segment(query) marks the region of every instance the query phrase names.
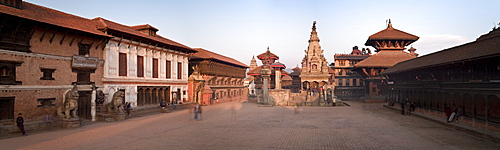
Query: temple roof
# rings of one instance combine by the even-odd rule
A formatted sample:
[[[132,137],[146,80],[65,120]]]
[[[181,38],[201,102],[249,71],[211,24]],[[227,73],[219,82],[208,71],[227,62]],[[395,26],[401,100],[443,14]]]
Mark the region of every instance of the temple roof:
[[[274,62],[276,63],[273,63],[269,66],[274,67],[279,67],[284,69],[285,68],[286,68],[284,64],[279,62]]]
[[[292,81],[293,79],[289,76],[283,76],[281,80],[286,81]]]
[[[448,65],[448,64],[459,63],[466,61],[471,61],[484,58],[489,58],[496,57],[500,56],[500,29],[495,29],[490,32],[480,37],[475,41],[454,47],[442,50],[437,52],[399,63],[385,70],[382,74],[389,74],[407,71],[430,67]]]
[[[389,40],[393,39],[408,40],[418,40],[419,38],[419,37],[408,33],[394,28],[392,27],[392,23],[389,21],[388,27],[385,29],[374,34],[370,36],[368,40],[384,40],[388,39]]]
[[[134,36],[160,43],[158,46],[161,47],[167,46],[166,47],[174,50],[178,50],[180,49],[185,51],[189,53],[195,52],[197,51],[189,47],[174,41],[163,37],[158,35],[154,36],[146,35],[136,29],[139,27],[143,27],[142,25],[140,26],[128,26],[117,23],[100,17],[98,17],[93,19],[92,20],[97,23],[97,28],[101,30],[109,30],[109,29],[121,32],[125,34],[133,35]]]
[[[356,66],[353,66],[357,68],[366,67],[380,67],[385,68],[390,67],[394,65],[399,62],[410,59],[415,58],[416,58],[416,56],[412,54],[402,51],[381,51],[365,59],[354,65]]]
[[[419,39],[419,37],[400,30],[396,29],[392,27],[392,24],[389,19],[389,23],[387,28],[374,34],[370,36],[369,37],[365,44],[367,46],[371,46],[375,45],[375,41],[392,40],[400,40],[415,41]],[[410,41],[407,45],[411,43]]]
[[[236,60],[232,58],[221,55],[214,52],[209,51],[201,48],[193,48],[198,51],[198,52],[190,54],[190,58],[193,59],[213,59],[217,60],[231,64],[246,68],[248,68],[248,66],[247,65]]]
[[[261,54],[256,57],[261,60],[265,58],[269,58],[278,59],[280,58],[276,55],[270,52],[269,47],[268,47],[266,52]]]
[[[84,18],[69,14],[63,12],[48,8],[23,1],[22,4],[22,9],[19,9],[3,5],[0,5],[0,13],[2,13],[26,19],[53,25],[61,27],[85,32],[97,35],[108,37],[112,37],[98,30],[97,29],[95,24],[89,19]]]

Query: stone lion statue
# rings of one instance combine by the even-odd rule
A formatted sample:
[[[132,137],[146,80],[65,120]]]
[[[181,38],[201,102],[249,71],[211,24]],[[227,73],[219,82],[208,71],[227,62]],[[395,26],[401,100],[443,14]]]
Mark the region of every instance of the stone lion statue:
[[[65,98],[63,104],[57,108],[57,114],[62,118],[78,118],[77,114],[78,104],[78,100],[79,96],[76,84],[73,88],[73,89],[69,91],[65,94]]]
[[[118,91],[113,94],[113,97],[110,103],[105,104],[106,107],[108,111],[108,113],[114,112],[117,113],[123,113],[123,110],[121,108],[123,107],[124,95],[125,95],[124,91]]]

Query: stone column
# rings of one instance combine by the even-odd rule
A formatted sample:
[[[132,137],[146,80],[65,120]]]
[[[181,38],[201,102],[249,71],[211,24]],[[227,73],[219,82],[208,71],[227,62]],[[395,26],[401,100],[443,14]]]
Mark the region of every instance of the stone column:
[[[281,89],[281,73],[280,69],[275,69],[275,89]]]
[[[271,69],[270,71],[270,66],[268,65],[264,65],[261,70],[260,72],[262,76],[264,81],[263,86],[263,102],[264,104],[268,104],[269,103],[268,98],[269,97],[268,94],[269,94],[268,92],[269,84],[268,82],[270,77]]]
[[[268,87],[269,89],[268,85],[269,87],[268,81],[270,76],[268,75],[262,75],[263,77],[263,81],[264,79],[263,84],[263,103],[266,104],[268,103]]]
[[[91,117],[92,117],[91,121],[96,121],[96,90],[95,85],[92,89],[91,100]]]

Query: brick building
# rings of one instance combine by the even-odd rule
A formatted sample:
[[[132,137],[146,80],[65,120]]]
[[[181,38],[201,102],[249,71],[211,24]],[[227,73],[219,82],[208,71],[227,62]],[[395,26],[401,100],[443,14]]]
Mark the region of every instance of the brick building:
[[[225,102],[235,100],[247,100],[247,90],[244,85],[245,73],[248,66],[234,59],[200,48],[195,48],[198,52],[190,54],[189,65],[190,83],[188,92],[190,101],[202,104],[214,104],[214,102]],[[202,96],[204,94],[207,96]]]
[[[365,49],[359,50],[357,46],[355,46],[350,54],[335,54],[334,57],[335,62],[333,68],[335,74],[334,79],[336,84],[335,89],[335,93],[334,95],[343,100],[353,99],[357,99],[364,96],[365,92],[364,82],[362,76],[358,73],[352,70],[357,63],[369,57],[370,57],[371,53],[369,49]]]
[[[473,123],[478,123],[473,126],[479,125],[488,128],[495,128],[498,132],[500,128],[500,29],[494,29],[490,32],[481,36],[474,41],[443,50],[414,59],[402,62],[390,67],[380,74],[388,77],[388,80],[392,82],[389,87],[391,90],[389,94],[389,100],[396,103],[405,101],[407,99],[415,102],[419,109],[425,112],[434,112],[443,113],[446,105],[456,105],[456,107],[462,107],[464,122]]]
[[[170,103],[185,101],[187,100],[188,80],[188,55],[196,51],[186,46],[156,34],[158,29],[150,25],[127,26],[105,19],[99,17],[93,19],[99,30],[113,37],[107,44],[103,56],[106,60],[104,65],[103,88],[103,92],[107,95],[105,103],[110,102],[114,93],[119,90],[125,90],[125,101],[130,102],[133,107],[157,106],[163,100]]]
[[[0,125],[12,125],[14,117],[21,112],[27,122],[27,129],[32,128],[33,123],[50,124],[58,106],[64,102],[63,95],[76,84],[80,96],[78,102],[78,115],[84,120],[91,120],[92,98],[93,85],[102,85],[103,65],[103,50],[107,42],[111,37],[96,29],[94,22],[90,20],[19,0],[3,0],[0,6],[0,119]],[[44,128],[37,125],[37,129]]]

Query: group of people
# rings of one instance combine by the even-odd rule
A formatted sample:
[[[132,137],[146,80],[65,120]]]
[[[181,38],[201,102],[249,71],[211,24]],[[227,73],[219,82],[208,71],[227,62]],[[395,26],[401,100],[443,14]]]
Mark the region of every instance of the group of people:
[[[416,105],[414,101],[410,101],[409,99],[405,99],[407,100],[401,104],[402,115],[410,115],[411,110],[412,111],[415,111]]]
[[[446,121],[449,123],[454,121],[458,123],[459,121],[459,117],[462,116],[463,110],[462,106],[461,105],[457,108],[454,103],[451,106],[448,104],[447,104],[444,109],[446,117]],[[416,106],[416,103],[407,99],[405,101],[401,103],[401,111],[402,115],[410,115],[410,112],[415,110]]]
[[[449,104],[447,104],[445,108],[446,121],[449,123],[449,122],[453,122],[454,121],[458,123],[459,121],[459,117],[463,115],[462,114],[463,110],[461,105],[457,108],[454,103],[453,105],[452,103],[451,108]]]

